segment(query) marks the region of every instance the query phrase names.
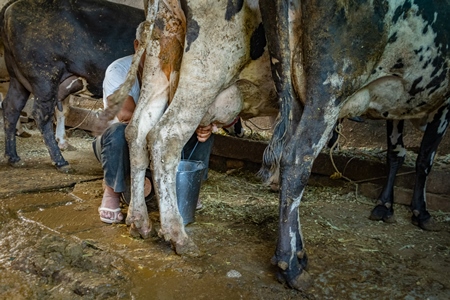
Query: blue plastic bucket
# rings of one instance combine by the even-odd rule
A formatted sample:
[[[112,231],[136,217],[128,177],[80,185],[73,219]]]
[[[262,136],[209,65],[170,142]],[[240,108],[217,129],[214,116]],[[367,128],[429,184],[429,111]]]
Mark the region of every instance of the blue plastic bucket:
[[[176,188],[178,208],[183,219],[184,226],[195,221],[195,213],[200,191],[201,183],[204,175],[205,167],[204,163],[202,161],[186,160],[181,160],[178,166],[176,178]]]

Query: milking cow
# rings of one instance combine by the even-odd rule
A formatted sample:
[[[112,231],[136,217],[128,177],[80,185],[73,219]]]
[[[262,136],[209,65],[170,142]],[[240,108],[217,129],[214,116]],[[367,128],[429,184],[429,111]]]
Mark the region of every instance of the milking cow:
[[[264,173],[279,162],[281,187],[280,192],[280,207],[279,238],[274,260],[279,269],[280,277],[294,288],[303,289],[307,285],[306,260],[300,226],[298,209],[315,159],[328,140],[334,124],[339,118],[363,115],[371,118],[387,120],[388,149],[387,158],[389,173],[376,207],[372,210],[370,219],[391,221],[393,216],[393,186],[395,176],[405,157],[402,134],[404,120],[413,120],[426,126],[416,164],[416,181],[411,206],[413,223],[424,229],[432,228],[431,217],[426,207],[425,186],[437,148],[447,128],[450,116],[449,105],[450,88],[449,84],[450,42],[450,1],[414,0],[356,1],[281,1],[261,0],[260,4],[270,51],[273,73],[279,95],[282,100],[280,122],[265,153],[266,167],[263,172],[268,179],[270,172]],[[288,20],[299,20],[300,27],[295,27],[296,23]]]
[[[388,159],[391,173],[378,205],[372,212],[372,218],[389,221],[393,212],[392,186],[396,171],[403,160],[404,153],[401,137],[401,130],[403,119],[426,119],[427,126],[417,164],[417,185],[412,204],[413,222],[427,230],[431,218],[426,209],[424,194],[425,180],[438,144],[447,127],[448,117],[448,60],[448,1],[324,1],[283,1],[261,0],[259,11],[257,1],[189,1],[180,7],[178,1],[152,1],[146,19],[157,21],[148,23],[148,41],[143,90],[134,117],[127,130],[132,164],[132,199],[127,218],[133,232],[147,237],[150,227],[143,194],[144,173],[150,157],[145,152],[149,149],[156,193],[159,199],[161,227],[160,234],[172,242],[177,253],[196,253],[196,247],[187,235],[177,208],[175,184],[176,171],[182,147],[206,115],[214,116],[211,106],[221,94],[237,95],[240,72],[252,61],[252,38],[264,28],[268,41],[273,76],[281,103],[281,117],[265,156],[266,169],[261,172],[267,179],[279,164],[281,184],[280,203],[279,239],[273,261],[279,268],[279,279],[285,281],[293,288],[304,289],[308,284],[308,273],[304,270],[307,262],[300,227],[298,208],[315,159],[329,138],[334,125],[339,118],[362,115],[389,120]],[[164,56],[166,45],[178,45],[177,51]],[[265,25],[261,26],[260,10]],[[167,102],[171,102],[168,109],[163,111]]]
[[[258,10],[257,1],[248,1],[235,5],[231,2],[221,1],[190,1],[181,5],[177,0],[153,1],[148,7],[146,32],[149,37],[140,42],[141,48],[137,50],[128,78],[121,90],[116,93],[117,107],[111,104],[105,114],[106,118],[114,116],[130,86],[135,80],[137,65],[145,48],[147,50],[140,97],[132,119],[126,130],[126,135],[130,148],[131,172],[131,200],[126,221],[131,225],[131,233],[147,237],[152,229],[144,200],[143,187],[145,172],[151,158],[154,186],[159,202],[161,227],[160,234],[172,242],[177,253],[196,253],[196,247],[187,235],[177,207],[175,180],[180,151],[197,126],[214,123],[220,126],[228,124],[239,114],[244,118],[261,114],[268,109],[272,114],[278,110],[270,104],[277,100],[274,84],[271,78],[268,54],[265,50],[265,37]]]
[[[108,65],[116,59],[134,53],[133,44],[137,25],[145,19],[144,11],[139,9],[102,0],[65,0],[57,1],[15,0],[6,5],[0,15],[1,36],[5,49],[5,60],[10,79],[8,92],[3,102],[3,109],[5,132],[5,155],[12,166],[21,163],[16,151],[15,128],[22,110],[31,92],[35,98],[33,114],[39,129],[42,133],[52,160],[57,169],[62,172],[68,172],[72,169],[63,157],[53,134],[53,115],[56,106],[62,113],[62,102],[68,95],[84,88],[86,81],[88,90],[96,97],[101,97],[104,73]],[[63,123],[58,122],[57,134],[63,137],[64,133]]]

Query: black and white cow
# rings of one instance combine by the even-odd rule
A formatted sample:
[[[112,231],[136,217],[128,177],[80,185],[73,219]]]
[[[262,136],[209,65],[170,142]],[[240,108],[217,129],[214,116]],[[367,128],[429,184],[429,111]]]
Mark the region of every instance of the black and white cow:
[[[131,227],[131,234],[147,237],[152,228],[148,215],[143,192],[145,171],[151,159],[154,187],[159,203],[161,228],[159,233],[167,240],[171,241],[177,253],[196,253],[196,247],[186,233],[177,205],[175,181],[181,149],[200,124],[205,125],[214,123],[220,126],[227,125],[239,114],[245,119],[251,116],[267,114],[272,115],[278,112],[276,91],[271,76],[269,57],[265,49],[266,43],[264,31],[260,17],[257,1],[244,1],[236,4],[232,2],[211,0],[180,2],[176,0],[153,1],[148,7],[146,34],[137,51],[127,80],[122,89],[116,92],[116,105],[111,105],[105,112],[105,118],[114,116],[129,85],[135,80],[137,65],[145,48],[146,56],[140,97],[132,119],[126,130],[126,135],[130,148],[131,176],[131,201],[127,216],[127,222]]]
[[[82,89],[84,79],[89,90],[96,97],[102,96],[102,84],[106,67],[115,59],[134,53],[133,44],[137,25],[145,19],[143,10],[102,0],[65,0],[55,1],[20,0],[11,2],[4,7],[0,15],[1,36],[5,49],[5,60],[10,79],[8,92],[3,102],[3,109],[5,132],[5,155],[12,166],[21,163],[16,151],[15,127],[22,110],[31,92],[35,97],[33,115],[42,134],[52,160],[58,170],[64,172],[71,171],[68,163],[63,157],[53,133],[53,115],[56,106],[62,113],[62,101],[70,94]],[[57,134],[64,135],[60,122],[58,122]]]
[[[265,155],[266,168],[262,170],[268,179],[279,161],[280,175],[280,207],[279,238],[274,260],[279,270],[279,277],[295,288],[304,289],[308,283],[308,275],[305,270],[306,261],[299,217],[299,206],[315,159],[328,140],[336,120],[344,117],[365,115],[370,118],[387,120],[389,174],[384,188],[370,218],[376,220],[391,221],[393,216],[393,186],[396,173],[404,160],[405,152],[402,139],[403,120],[421,121],[426,127],[416,165],[416,182],[411,206],[413,223],[424,229],[432,228],[431,217],[426,207],[425,186],[437,148],[447,128],[450,116],[449,104],[450,88],[449,82],[450,44],[450,0],[427,0],[333,1],[328,0],[306,1],[295,0],[287,1],[261,0],[260,5],[271,55],[272,69],[279,96],[282,100],[280,121]]]

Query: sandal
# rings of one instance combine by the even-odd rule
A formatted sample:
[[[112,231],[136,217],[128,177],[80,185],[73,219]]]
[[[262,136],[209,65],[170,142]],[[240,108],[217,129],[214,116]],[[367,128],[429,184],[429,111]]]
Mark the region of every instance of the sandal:
[[[105,218],[100,216],[100,220],[103,222],[108,224],[121,223],[124,221],[122,219],[121,221],[118,217],[121,212],[121,208],[111,209],[109,208],[99,207],[98,210],[99,213],[103,211],[110,212],[114,213],[114,218],[110,219],[111,218]]]
[[[203,206],[203,205],[200,198],[199,197],[196,205],[196,209],[197,211],[202,210]]]

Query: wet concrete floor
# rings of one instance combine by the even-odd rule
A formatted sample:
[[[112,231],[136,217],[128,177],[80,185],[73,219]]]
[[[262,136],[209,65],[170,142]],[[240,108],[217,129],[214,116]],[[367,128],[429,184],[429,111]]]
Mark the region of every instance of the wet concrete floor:
[[[332,188],[309,188],[301,205],[302,226],[310,262],[309,271],[313,279],[312,287],[303,293],[288,288],[275,280],[275,267],[269,263],[277,241],[278,195],[270,192],[251,174],[236,172],[236,176],[210,171],[210,177],[200,192],[205,208],[196,214],[196,222],[185,228],[204,255],[196,258],[181,257],[175,254],[168,243],[156,236],[146,240],[130,237],[126,224],[108,225],[100,222],[97,211],[102,195],[102,171],[91,150],[91,136],[76,131],[70,140],[77,150],[63,153],[76,172],[70,175],[59,174],[52,166],[46,149],[38,132],[33,130],[32,138],[18,140],[18,150],[24,162],[21,168],[12,168],[3,160],[0,164],[0,249],[0,298],[7,299],[406,299],[450,299],[450,218],[447,213],[431,212],[443,229],[439,232],[425,232],[410,224],[410,212],[403,206],[396,206],[397,224],[385,224],[368,220],[367,216],[373,204],[369,199],[355,197],[351,190]],[[150,216],[158,228],[158,211],[153,207]]]

